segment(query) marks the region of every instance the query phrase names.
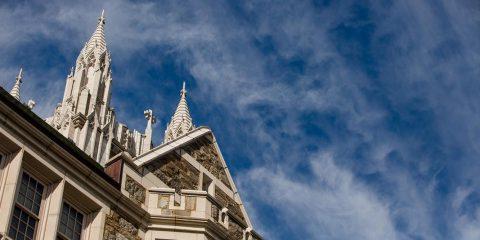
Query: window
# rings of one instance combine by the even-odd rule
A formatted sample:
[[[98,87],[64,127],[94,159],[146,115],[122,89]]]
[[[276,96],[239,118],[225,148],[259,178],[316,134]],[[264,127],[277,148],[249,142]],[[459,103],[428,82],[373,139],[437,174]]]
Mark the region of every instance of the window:
[[[17,197],[16,202],[9,229],[8,236],[13,239],[34,239],[36,226],[38,222],[44,186],[26,173],[23,172],[20,186]]]
[[[81,235],[83,220],[83,214],[78,211],[65,201],[63,204],[61,219],[59,225],[59,232],[58,234],[60,239],[75,240],[81,240]]]

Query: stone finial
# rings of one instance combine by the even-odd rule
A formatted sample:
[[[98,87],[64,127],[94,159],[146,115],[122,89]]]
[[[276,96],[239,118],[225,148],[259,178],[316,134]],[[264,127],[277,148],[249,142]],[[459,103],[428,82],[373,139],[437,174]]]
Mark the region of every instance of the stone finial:
[[[86,44],[83,50],[85,53],[89,53],[91,50],[98,49],[100,53],[102,53],[107,50],[106,49],[106,43],[104,31],[105,19],[105,13],[102,9],[102,13],[99,19],[96,29],[92,35],[90,39]]]
[[[74,76],[74,67],[72,66],[70,70],[70,73],[68,75],[69,78]]]
[[[99,22],[104,23],[105,23],[105,11],[103,8],[102,11],[101,15],[99,19]]]
[[[186,99],[186,95],[187,91],[186,92],[185,82],[183,82],[183,86],[180,92],[180,101],[172,118],[165,132],[164,143],[172,140],[194,129],[193,121],[190,115],[189,110]]]
[[[23,68],[20,68],[20,70],[17,77],[14,85],[10,93],[15,99],[20,100],[20,86],[22,82],[23,76]]]
[[[31,110],[35,107],[36,103],[36,102],[31,99],[27,102],[27,107]]]
[[[146,117],[147,121],[152,122],[150,123],[155,123],[156,121],[156,117],[153,115],[153,111],[150,109],[148,109],[144,111],[145,119]]]
[[[186,84],[184,80],[183,83],[181,93],[181,97],[184,98],[186,97]]]
[[[145,118],[147,119],[147,125],[145,131],[145,140],[143,145],[142,152],[145,152],[151,149],[152,145],[152,136],[153,134],[152,125],[156,123],[156,118],[153,114],[153,111],[150,109],[148,109],[144,111]]]

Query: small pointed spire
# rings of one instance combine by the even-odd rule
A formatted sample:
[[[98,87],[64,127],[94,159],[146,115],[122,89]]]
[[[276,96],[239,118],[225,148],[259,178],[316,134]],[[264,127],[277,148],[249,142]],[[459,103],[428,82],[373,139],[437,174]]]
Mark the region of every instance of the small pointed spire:
[[[88,53],[89,52],[93,49],[97,48],[101,50],[99,51],[102,52],[106,50],[106,43],[104,31],[105,19],[105,12],[106,11],[102,10],[102,14],[99,18],[96,29],[93,34],[89,41],[87,42],[84,48],[84,52]]]
[[[189,110],[186,99],[186,95],[187,91],[186,92],[185,82],[183,82],[182,90],[180,92],[180,100],[175,112],[165,132],[164,142],[170,141],[194,129],[193,121],[190,115]]]
[[[20,70],[17,77],[14,85],[10,93],[15,99],[20,100],[20,86],[22,82],[23,76],[23,68],[20,68]]]

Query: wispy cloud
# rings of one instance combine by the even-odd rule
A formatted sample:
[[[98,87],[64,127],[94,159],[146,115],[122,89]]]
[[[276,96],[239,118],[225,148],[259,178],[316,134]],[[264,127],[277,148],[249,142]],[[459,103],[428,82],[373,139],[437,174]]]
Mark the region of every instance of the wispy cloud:
[[[274,216],[285,227],[279,231],[272,226],[267,227],[266,232],[270,233],[272,239],[279,239],[287,235],[289,230],[297,233],[291,238],[328,239],[397,239],[397,234],[389,215],[389,207],[384,205],[377,199],[375,194],[362,184],[356,181],[351,173],[336,166],[330,154],[326,153],[318,153],[313,155],[311,159],[305,159],[307,165],[313,169],[313,178],[303,182],[290,172],[279,169],[275,170],[264,168],[258,168],[252,171],[244,178],[246,184],[253,184],[257,187],[246,194],[254,201],[261,201],[267,203],[276,209],[271,215],[259,217],[265,222]],[[294,229],[299,227],[306,232],[300,233]]]
[[[480,5],[475,1],[404,1],[398,2],[342,1],[247,1],[242,3],[225,1],[141,1],[137,2],[123,0],[85,3],[58,1],[5,2],[0,4],[0,55],[1,86],[12,86],[19,64],[25,67],[24,97],[37,99],[37,113],[46,118],[62,96],[64,80],[79,51],[91,33],[102,8],[107,12],[107,42],[113,58],[114,76],[113,102],[121,120],[138,129],[144,128],[143,108],[153,108],[162,122],[155,128],[157,143],[176,103],[181,80],[188,80],[191,105],[195,124],[212,126],[246,201],[255,218],[254,222],[266,235],[276,239],[477,239],[480,231],[478,226],[480,182],[476,180],[480,167],[478,163],[480,127],[479,110],[480,42]]]

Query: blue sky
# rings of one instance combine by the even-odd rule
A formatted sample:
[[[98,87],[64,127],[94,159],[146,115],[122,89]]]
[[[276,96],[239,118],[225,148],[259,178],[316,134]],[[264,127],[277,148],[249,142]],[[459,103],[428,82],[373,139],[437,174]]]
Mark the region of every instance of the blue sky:
[[[475,0],[329,1],[127,1],[73,1],[53,0],[46,3],[42,1],[1,1],[0,9],[0,84],[9,90],[21,65],[25,73],[22,95],[25,101],[32,97],[37,102],[36,113],[43,117],[50,116],[62,96],[66,77],[80,50],[93,31],[102,8],[106,10],[106,29],[107,43],[113,59],[113,104],[120,120],[131,128],[144,129],[143,109],[152,108],[159,120],[154,130],[156,144],[160,143],[164,129],[176,106],[182,81],[187,81],[190,108],[195,124],[210,126],[217,137],[256,229],[269,239],[480,239],[480,49],[480,2]]]

